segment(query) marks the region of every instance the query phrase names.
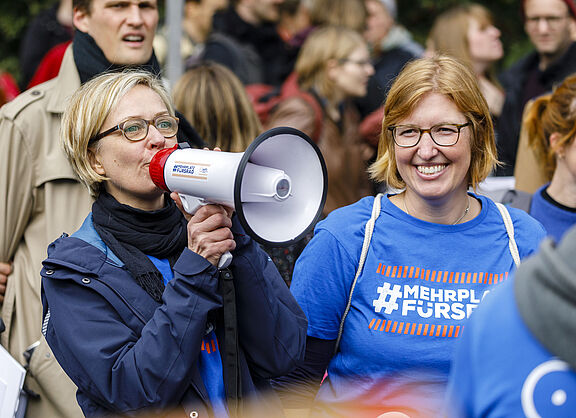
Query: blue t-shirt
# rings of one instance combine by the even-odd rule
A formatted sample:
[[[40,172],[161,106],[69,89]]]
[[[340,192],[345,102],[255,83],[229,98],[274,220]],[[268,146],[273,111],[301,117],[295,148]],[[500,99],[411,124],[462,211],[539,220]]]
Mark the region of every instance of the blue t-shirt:
[[[553,237],[556,242],[560,242],[561,238],[568,229],[576,223],[576,212],[562,209],[545,199],[542,195],[542,191],[548,187],[548,183],[535,192],[532,198],[530,210],[530,214],[542,224],[546,230],[549,236]]]
[[[214,414],[215,418],[226,418],[229,416],[225,400],[225,390],[223,378],[223,368],[217,339],[214,331],[210,330],[204,337],[202,341],[199,362],[199,370],[204,384],[207,391]],[[159,259],[153,256],[148,256],[153,263],[162,275],[164,280],[165,285],[174,277],[173,272],[167,259]]]
[[[509,241],[503,220],[495,204],[484,196],[474,196],[482,203],[481,213],[474,219],[458,225],[443,225],[426,222],[410,216],[383,196],[381,213],[376,223],[363,271],[355,287],[351,308],[346,320],[339,352],[331,359],[327,377],[321,386],[316,399],[318,405],[328,413],[361,416],[360,410],[374,416],[390,410],[402,411],[411,416],[436,416],[441,409],[454,342],[462,332],[466,319],[493,286],[506,280],[515,267],[508,245]],[[330,340],[336,339],[340,323],[359,261],[366,223],[370,216],[374,197],[367,197],[352,205],[333,211],[327,219],[317,225],[314,237],[297,261],[291,289],[309,321],[308,336]],[[521,259],[536,250],[545,233],[541,225],[523,211],[510,209]]]
[[[447,417],[519,417],[523,416],[549,418],[572,417],[576,416],[576,373],[564,362],[551,355],[534,337],[524,323],[518,311],[514,294],[514,278],[492,293],[472,317],[457,346],[447,392]]]

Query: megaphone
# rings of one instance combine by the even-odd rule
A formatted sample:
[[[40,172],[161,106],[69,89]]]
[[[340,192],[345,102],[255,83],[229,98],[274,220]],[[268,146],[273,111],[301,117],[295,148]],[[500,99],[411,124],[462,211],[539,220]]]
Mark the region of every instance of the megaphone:
[[[177,146],[159,151],[151,161],[149,170],[153,182],[162,189],[180,194],[184,208],[188,213],[193,213],[198,204],[214,203],[224,205],[234,209],[245,231],[259,243],[269,246],[288,246],[303,238],[319,219],[322,213],[327,193],[327,178],[325,162],[317,146],[302,131],[287,127],[278,127],[267,131],[258,136],[243,153],[219,152],[189,148],[181,149]],[[219,268],[225,267],[232,258],[228,255],[220,260]]]

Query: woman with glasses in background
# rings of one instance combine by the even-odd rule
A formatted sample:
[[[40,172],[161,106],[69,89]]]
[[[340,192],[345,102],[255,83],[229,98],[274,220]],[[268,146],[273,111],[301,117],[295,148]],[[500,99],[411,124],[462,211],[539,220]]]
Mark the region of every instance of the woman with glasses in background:
[[[306,320],[270,259],[244,232],[229,209],[216,205],[204,205],[193,215],[183,215],[177,193],[170,196],[154,184],[149,173],[150,161],[158,151],[175,145],[178,126],[170,100],[159,80],[144,72],[127,72],[102,75],[84,84],[72,98],[63,116],[62,131],[64,148],[75,171],[96,199],[91,212],[80,229],[71,236],[63,236],[50,245],[42,272],[43,332],[59,363],[78,387],[77,399],[86,417],[174,409],[191,416],[250,416],[248,400],[269,387],[268,378],[290,371],[303,354],[305,338]],[[237,324],[230,334],[224,326],[226,308],[232,306],[227,298],[225,281],[233,276],[236,314],[226,325]],[[232,250],[233,259],[228,270],[221,271],[217,267],[221,254]],[[257,405],[263,412],[275,402],[266,396],[267,403]]]
[[[305,91],[306,95],[294,95],[282,100],[273,110],[264,126],[265,129],[281,126],[290,126],[298,129],[305,133],[316,142],[326,162],[328,178],[328,190],[323,214],[326,215],[335,209],[352,203],[365,196],[373,194],[373,185],[370,181],[366,172],[368,161],[375,155],[375,149],[360,138],[359,129],[360,117],[352,100],[365,95],[369,78],[374,72],[366,42],[358,32],[341,26],[327,26],[315,30],[306,40],[299,54],[295,67],[296,90]]]
[[[510,231],[496,204],[487,198],[468,191],[469,187],[475,188],[491,171],[497,161],[493,129],[488,107],[471,70],[453,57],[440,56],[415,60],[408,64],[395,80],[387,97],[377,158],[369,170],[373,178],[394,188],[385,195],[364,198],[352,205],[334,211],[316,227],[315,235],[296,263],[291,290],[309,320],[306,361],[291,374],[275,382],[287,406],[295,408],[314,397],[312,416],[338,416],[373,417],[388,412],[401,412],[411,417],[440,415],[453,347],[469,316],[492,287],[506,280],[518,260],[534,252],[545,234],[541,225],[522,211],[510,209]],[[371,215],[375,221],[370,241],[365,241],[371,230]],[[317,389],[326,371],[328,375]]]

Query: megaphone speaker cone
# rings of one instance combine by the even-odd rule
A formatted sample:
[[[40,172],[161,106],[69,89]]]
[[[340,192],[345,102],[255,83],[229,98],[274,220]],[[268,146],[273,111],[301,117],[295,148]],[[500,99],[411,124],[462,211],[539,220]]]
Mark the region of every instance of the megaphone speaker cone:
[[[246,232],[259,242],[271,246],[283,246],[292,244],[302,238],[315,224],[321,216],[326,197],[327,181],[325,163],[317,146],[302,132],[292,128],[280,127],[264,132],[253,141],[244,153],[215,152],[206,150],[170,148],[159,151],[150,162],[150,175],[156,185],[165,190],[196,198],[206,203],[222,204],[234,208]]]

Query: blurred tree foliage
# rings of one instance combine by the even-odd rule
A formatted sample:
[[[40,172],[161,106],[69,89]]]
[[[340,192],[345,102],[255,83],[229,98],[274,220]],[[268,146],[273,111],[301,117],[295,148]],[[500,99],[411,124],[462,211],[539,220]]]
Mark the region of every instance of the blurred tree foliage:
[[[19,0],[15,1],[7,0],[0,0],[0,31],[0,71],[9,71],[17,80],[19,71],[18,60],[18,54],[20,42],[24,35],[28,23],[42,10],[57,2],[57,0]]]
[[[0,71],[8,71],[18,80],[18,52],[20,42],[31,19],[43,9],[53,4],[59,0],[0,0],[0,54]],[[493,13],[496,25],[502,32],[502,38],[505,49],[505,57],[500,64],[501,69],[508,66],[530,49],[530,44],[525,35],[520,14],[520,0],[479,0],[478,2],[487,7]],[[399,15],[399,21],[413,33],[417,41],[424,44],[428,32],[436,15],[450,7],[466,2],[462,0],[397,0]]]

